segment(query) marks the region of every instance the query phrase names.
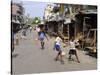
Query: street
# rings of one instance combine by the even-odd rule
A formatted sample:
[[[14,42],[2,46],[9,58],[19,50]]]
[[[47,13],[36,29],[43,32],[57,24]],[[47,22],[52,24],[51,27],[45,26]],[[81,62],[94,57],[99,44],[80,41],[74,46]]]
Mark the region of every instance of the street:
[[[16,45],[15,47],[15,51],[13,52],[12,61],[12,68],[13,74],[25,74],[40,73],[55,72],[73,71],[88,70],[93,70],[97,69],[97,59],[90,56],[89,55],[85,55],[85,52],[81,50],[78,50],[78,54],[80,62],[81,63],[77,63],[76,58],[74,57],[72,57],[76,60],[74,61],[68,61],[68,49],[67,47],[63,48],[62,48],[66,54],[64,58],[65,64],[62,64],[58,61],[54,61],[54,57],[55,58],[57,53],[53,50],[53,46],[54,38],[50,38],[49,36],[49,40],[45,40],[45,49],[43,50],[42,51],[38,40],[36,40],[37,36],[37,35],[36,31],[32,31],[31,33],[27,32],[27,39],[20,39],[19,45]]]

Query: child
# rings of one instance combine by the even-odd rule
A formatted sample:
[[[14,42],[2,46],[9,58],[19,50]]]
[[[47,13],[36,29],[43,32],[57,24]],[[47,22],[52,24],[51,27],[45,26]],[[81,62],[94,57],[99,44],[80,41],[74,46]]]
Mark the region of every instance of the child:
[[[42,28],[38,34],[39,38],[39,39],[41,43],[41,49],[44,49],[44,45],[45,43],[44,40],[46,36],[47,40],[49,39],[47,37],[46,34]]]
[[[57,34],[56,37],[54,44],[54,48],[52,48],[58,52],[58,53],[55,59],[55,61],[59,60],[59,55],[61,59],[61,63],[64,64],[62,52],[61,48],[61,44],[62,40]]]
[[[38,39],[39,41],[39,36],[40,28],[39,25],[37,28],[36,26],[37,37],[38,35]]]
[[[69,56],[69,60],[70,60],[72,55],[75,55],[77,59],[77,62],[80,63],[80,62],[78,58],[77,53],[75,46],[75,42],[73,38],[72,38],[70,42],[70,47]]]
[[[31,34],[32,30],[32,27],[31,26],[29,28]]]

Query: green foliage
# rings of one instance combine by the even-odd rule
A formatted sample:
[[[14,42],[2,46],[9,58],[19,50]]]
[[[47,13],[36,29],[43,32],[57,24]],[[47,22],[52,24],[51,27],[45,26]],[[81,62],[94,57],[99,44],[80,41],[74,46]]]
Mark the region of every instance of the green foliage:
[[[32,24],[37,24],[41,23],[41,21],[40,17],[35,17],[32,22]]]

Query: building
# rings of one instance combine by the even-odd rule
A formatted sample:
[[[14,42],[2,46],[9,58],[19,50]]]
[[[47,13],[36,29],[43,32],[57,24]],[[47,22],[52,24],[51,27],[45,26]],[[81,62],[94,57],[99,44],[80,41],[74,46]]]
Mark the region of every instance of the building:
[[[63,31],[66,35],[67,31],[69,31],[69,38],[73,37],[78,38],[78,36],[82,35],[80,36],[84,35],[82,34],[84,30],[88,29],[86,30],[88,31],[90,25],[90,28],[94,28],[92,29],[97,28],[97,7],[96,6],[84,5],[73,5],[69,4],[71,5],[67,4],[61,4],[62,12],[64,16],[64,20]],[[91,19],[89,19],[85,18],[87,17]],[[85,28],[84,26],[85,23]]]
[[[12,1],[11,6],[11,28],[14,33],[15,33],[21,29],[24,24],[24,18],[23,20],[24,13],[24,9],[21,3],[13,3]]]
[[[60,25],[62,25],[62,21],[63,19],[61,15],[60,17],[59,6],[56,4],[51,4],[47,5],[47,7],[45,9],[44,14],[44,18],[46,27],[48,30],[48,32],[53,33],[58,33],[56,32],[61,31],[61,29],[62,29]],[[60,26],[60,27],[59,28],[59,26]]]
[[[69,39],[70,38],[75,37],[77,39],[79,37],[83,36],[83,31],[87,29],[87,33],[89,29],[89,27],[95,29],[93,28],[97,28],[97,8],[96,6],[84,5],[77,5],[67,4],[63,4],[55,3],[55,5],[48,5],[45,10],[44,17],[46,18],[44,18],[46,22],[47,28],[48,26],[48,31],[51,32],[59,32]],[[87,17],[91,18],[89,20],[85,18]],[[84,19],[86,20],[88,21],[84,21]],[[85,28],[84,26],[85,23]]]

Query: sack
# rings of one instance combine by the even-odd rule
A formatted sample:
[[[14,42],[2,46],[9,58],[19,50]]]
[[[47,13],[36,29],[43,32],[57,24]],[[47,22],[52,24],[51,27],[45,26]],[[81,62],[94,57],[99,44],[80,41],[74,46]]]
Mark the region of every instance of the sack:
[[[65,56],[66,54],[63,50],[61,54],[63,56]]]

